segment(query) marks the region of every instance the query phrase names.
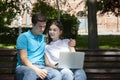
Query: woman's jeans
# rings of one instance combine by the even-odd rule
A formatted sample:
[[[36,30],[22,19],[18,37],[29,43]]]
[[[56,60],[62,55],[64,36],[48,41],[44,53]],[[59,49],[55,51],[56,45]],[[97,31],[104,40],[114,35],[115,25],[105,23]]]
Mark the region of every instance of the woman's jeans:
[[[34,70],[28,67],[23,65],[24,66],[17,67],[16,70],[16,79],[19,80],[43,80],[39,78]],[[48,75],[46,79],[44,80],[62,80],[61,74],[58,70],[48,67],[41,65],[34,65],[41,69],[46,69],[48,71]]]
[[[87,80],[86,74],[85,73],[83,69],[71,69],[65,68],[63,69],[59,69],[60,73],[61,71],[62,76],[62,80]]]

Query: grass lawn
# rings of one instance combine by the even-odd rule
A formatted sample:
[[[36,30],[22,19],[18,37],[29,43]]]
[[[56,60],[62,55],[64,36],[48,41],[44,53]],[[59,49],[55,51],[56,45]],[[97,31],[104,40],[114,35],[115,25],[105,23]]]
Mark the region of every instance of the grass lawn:
[[[10,45],[0,44],[0,49],[14,49],[15,47],[15,45]]]
[[[118,35],[114,36],[116,35],[111,35],[107,36],[105,35],[103,36],[98,36],[98,39],[99,49],[120,49],[120,36]],[[76,48],[81,49],[88,49],[88,36],[77,36],[76,43],[77,41]]]

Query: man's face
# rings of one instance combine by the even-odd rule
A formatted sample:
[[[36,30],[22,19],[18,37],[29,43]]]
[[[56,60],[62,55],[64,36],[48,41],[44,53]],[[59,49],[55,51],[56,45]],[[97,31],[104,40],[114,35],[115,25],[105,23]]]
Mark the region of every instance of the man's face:
[[[39,35],[43,33],[45,29],[46,25],[46,22],[37,22],[37,24],[33,26],[34,33],[35,35]]]

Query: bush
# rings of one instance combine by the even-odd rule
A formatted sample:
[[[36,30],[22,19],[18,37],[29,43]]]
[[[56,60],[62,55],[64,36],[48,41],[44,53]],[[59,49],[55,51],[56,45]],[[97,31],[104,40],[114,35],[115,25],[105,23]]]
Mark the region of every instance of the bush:
[[[16,40],[19,34],[18,32],[18,28],[13,28],[5,27],[1,27],[0,32],[0,44],[11,45],[15,45],[16,44]],[[30,28],[22,28],[22,32],[26,31]]]

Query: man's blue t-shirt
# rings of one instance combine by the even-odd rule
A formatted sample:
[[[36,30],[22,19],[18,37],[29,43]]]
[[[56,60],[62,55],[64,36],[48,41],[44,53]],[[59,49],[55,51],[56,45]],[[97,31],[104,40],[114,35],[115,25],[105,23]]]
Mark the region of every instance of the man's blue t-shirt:
[[[38,36],[34,36],[36,35],[32,34],[30,30],[26,32],[21,34],[20,35],[17,40],[17,45],[16,43],[17,50],[20,50],[20,49],[25,50],[27,51],[27,55],[30,62],[37,64],[41,64],[44,65],[44,51],[46,44],[45,40],[45,36],[46,35],[42,34]],[[19,51],[18,52],[17,56],[18,62],[17,63],[17,67],[22,65],[20,58]]]

